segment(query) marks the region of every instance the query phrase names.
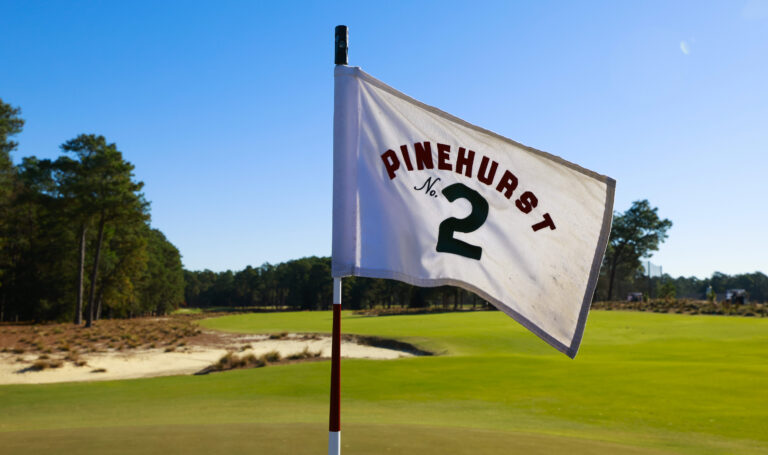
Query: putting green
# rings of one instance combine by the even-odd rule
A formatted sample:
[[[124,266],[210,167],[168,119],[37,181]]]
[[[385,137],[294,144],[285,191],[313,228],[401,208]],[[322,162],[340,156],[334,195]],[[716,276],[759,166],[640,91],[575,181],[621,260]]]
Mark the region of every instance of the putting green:
[[[615,312],[592,312],[580,354],[574,361],[555,351],[499,312],[458,313],[364,318],[344,312],[343,332],[400,338],[444,355],[388,361],[348,360],[342,361],[342,422],[345,453],[570,453],[688,453],[695,454],[768,453],[768,320],[760,319]],[[324,451],[328,407],[329,363],[315,362],[191,377],[172,377],[124,381],[0,387],[0,445],[5,453],[36,453],[47,448],[55,452],[106,453],[206,452],[319,453]],[[200,322],[205,327],[240,332],[329,331],[330,313],[239,314]]]

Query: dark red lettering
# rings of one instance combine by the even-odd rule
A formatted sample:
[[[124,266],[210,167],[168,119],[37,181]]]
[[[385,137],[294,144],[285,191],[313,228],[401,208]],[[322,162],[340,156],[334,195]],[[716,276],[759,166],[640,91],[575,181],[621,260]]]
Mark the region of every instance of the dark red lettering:
[[[463,173],[468,177],[472,178],[472,170],[475,151],[469,150],[467,154],[465,148],[461,147],[458,152],[458,156],[456,162],[456,172],[459,173],[465,172]]]
[[[400,169],[400,162],[397,157],[394,151],[390,149],[385,152],[380,156],[384,164],[390,179],[394,179],[396,170]]]
[[[400,150],[407,169],[412,172],[413,168],[408,151],[407,145],[401,145]]]
[[[422,143],[415,143],[414,146],[416,158],[417,168],[422,171],[424,168],[431,169],[434,167],[433,162],[430,142],[426,141]]]
[[[448,145],[437,143],[438,169],[452,171],[452,166],[449,160],[450,146]]]
[[[502,192],[507,199],[510,199],[514,191],[518,185],[518,180],[516,176],[507,170],[502,177],[496,188],[497,191]]]
[[[521,195],[519,199],[515,201],[515,204],[520,211],[526,214],[530,213],[532,209],[536,207],[538,203],[537,197],[530,191],[526,191]]]
[[[479,180],[487,185],[492,185],[498,165],[497,161],[492,161],[490,170],[486,176],[486,171],[488,167],[489,158],[483,155],[480,165],[479,171],[477,176]]]
[[[545,213],[543,216],[543,221],[533,225],[532,228],[534,232],[535,232],[546,227],[548,227],[552,230],[553,230],[557,229],[554,223],[549,214],[550,213]]]

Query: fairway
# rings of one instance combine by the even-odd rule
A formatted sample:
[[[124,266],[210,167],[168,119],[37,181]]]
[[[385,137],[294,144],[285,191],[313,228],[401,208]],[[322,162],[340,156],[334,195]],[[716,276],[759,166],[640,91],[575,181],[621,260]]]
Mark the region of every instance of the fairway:
[[[590,314],[581,351],[574,361],[559,353],[499,312],[484,312],[376,317],[358,316],[345,312],[341,327],[344,332],[399,338],[441,355],[385,361],[349,360],[342,361],[342,441],[345,454],[431,453],[545,454],[768,453],[768,319],[596,311]],[[207,375],[104,382],[0,387],[0,445],[5,453],[208,453],[212,452],[282,454],[324,453],[327,430],[329,362],[315,362]],[[331,313],[305,312],[238,315],[200,321],[203,327],[238,332],[329,332]]]

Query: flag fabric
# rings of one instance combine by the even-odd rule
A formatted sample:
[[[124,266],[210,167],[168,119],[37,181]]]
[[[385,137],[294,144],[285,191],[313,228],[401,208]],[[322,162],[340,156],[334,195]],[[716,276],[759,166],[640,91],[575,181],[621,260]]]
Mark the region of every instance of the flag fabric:
[[[333,233],[332,271],[333,277],[356,276],[393,279],[419,286],[454,285],[475,293],[572,358],[579,347],[610,231],[615,181],[550,154],[517,143],[406,96],[355,67],[339,65],[335,67]]]

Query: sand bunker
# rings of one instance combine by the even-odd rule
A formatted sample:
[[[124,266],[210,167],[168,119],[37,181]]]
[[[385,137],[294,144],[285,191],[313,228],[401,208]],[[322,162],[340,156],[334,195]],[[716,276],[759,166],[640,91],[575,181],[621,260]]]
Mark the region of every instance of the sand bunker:
[[[41,371],[34,371],[30,368],[39,356],[33,355],[0,354],[0,384],[35,384],[80,381],[109,380],[195,374],[215,363],[228,352],[235,352],[239,355],[253,354],[257,357],[275,350],[284,358],[307,351],[314,353],[320,352],[320,357],[331,357],[331,337],[316,335],[284,334],[278,337],[266,335],[234,336],[225,345],[213,346],[186,346],[183,351],[166,352],[162,349],[137,350],[126,352],[113,351],[80,355],[80,359],[86,361],[86,365],[78,367],[71,362],[64,362],[59,368],[47,368]],[[341,355],[346,358],[395,359],[414,355],[401,350],[370,346],[346,339],[341,345]]]

